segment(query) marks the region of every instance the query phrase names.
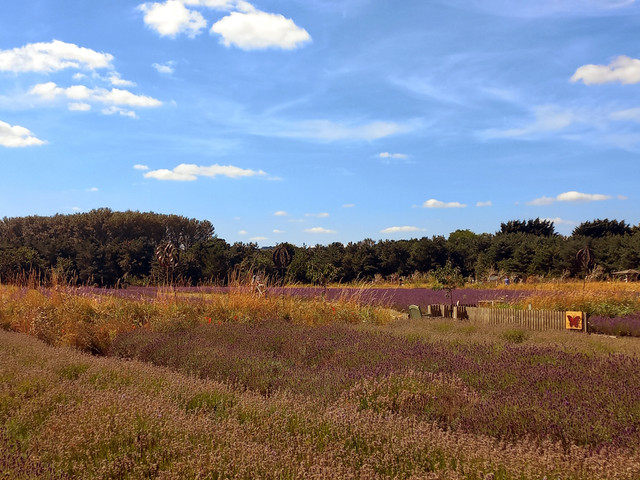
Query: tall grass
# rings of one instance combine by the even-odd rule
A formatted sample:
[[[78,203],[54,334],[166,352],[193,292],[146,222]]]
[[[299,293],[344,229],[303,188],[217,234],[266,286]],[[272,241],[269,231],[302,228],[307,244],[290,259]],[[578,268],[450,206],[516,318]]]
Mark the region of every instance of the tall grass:
[[[0,286],[0,328],[33,335],[51,345],[71,345],[81,350],[99,354],[106,352],[117,334],[137,329],[146,329],[154,331],[175,331],[206,323],[246,323],[262,320],[286,320],[297,324],[316,325],[335,322],[384,324],[392,320],[396,314],[391,309],[361,303],[357,296],[346,296],[329,301],[317,297],[307,299],[289,296],[261,295],[245,284],[238,284],[225,293],[200,293],[180,296],[171,288],[157,289],[155,298],[133,299],[118,296],[118,291],[113,291],[111,295],[96,294],[93,290],[57,286],[49,289],[8,286]]]

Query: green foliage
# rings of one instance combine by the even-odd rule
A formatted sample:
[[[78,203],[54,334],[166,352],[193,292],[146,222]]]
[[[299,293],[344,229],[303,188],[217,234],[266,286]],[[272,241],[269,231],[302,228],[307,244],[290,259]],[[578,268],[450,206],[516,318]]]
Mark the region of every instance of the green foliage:
[[[627,235],[632,233],[631,227],[623,221],[611,220],[605,218],[604,220],[599,219],[583,222],[574,229],[572,235],[575,236],[582,236],[596,238],[607,236]]]
[[[447,295],[450,299],[452,306],[453,304],[453,297],[452,293],[455,289],[464,286],[464,279],[460,272],[460,268],[452,265],[451,261],[447,260],[444,266],[436,268],[432,273],[432,275],[436,283],[431,287],[435,290],[447,290]]]

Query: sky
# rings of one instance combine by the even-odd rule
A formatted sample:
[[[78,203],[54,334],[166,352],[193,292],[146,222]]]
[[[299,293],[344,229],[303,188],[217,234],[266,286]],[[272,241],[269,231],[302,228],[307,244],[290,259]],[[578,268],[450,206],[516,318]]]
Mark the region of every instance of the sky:
[[[466,228],[478,233],[499,231],[501,222],[539,218],[553,221],[557,232],[567,236],[579,223],[605,217],[640,224],[640,0],[218,0],[165,0],[145,2],[126,0],[6,0],[0,18],[0,217],[70,214],[103,207],[181,215],[211,221],[219,238],[267,246],[286,241],[301,245],[428,237]]]

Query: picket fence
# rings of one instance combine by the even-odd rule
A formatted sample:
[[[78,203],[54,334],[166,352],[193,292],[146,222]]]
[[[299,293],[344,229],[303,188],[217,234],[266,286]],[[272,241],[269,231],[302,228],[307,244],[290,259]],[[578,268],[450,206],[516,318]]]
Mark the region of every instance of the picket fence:
[[[426,312],[427,316],[456,318],[483,325],[511,325],[532,330],[544,331],[553,330],[566,331],[566,311],[540,310],[521,310],[502,308],[493,308],[469,306],[429,305]],[[587,322],[583,322],[585,332]],[[586,315],[582,316],[586,319]]]

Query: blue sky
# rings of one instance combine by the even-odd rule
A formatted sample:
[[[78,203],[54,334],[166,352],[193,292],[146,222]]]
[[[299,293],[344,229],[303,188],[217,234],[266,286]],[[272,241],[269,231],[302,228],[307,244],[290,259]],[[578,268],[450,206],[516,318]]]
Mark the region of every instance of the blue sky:
[[[4,2],[0,25],[0,216],[68,214],[103,207],[172,213],[211,221],[221,239],[271,245],[287,240],[298,245],[443,235],[465,227],[478,233],[497,231],[504,220],[537,218],[552,219],[560,233],[567,234],[582,221],[605,217],[640,224],[640,43],[640,2],[629,0],[279,0],[171,0],[141,3],[122,0],[26,0]]]

